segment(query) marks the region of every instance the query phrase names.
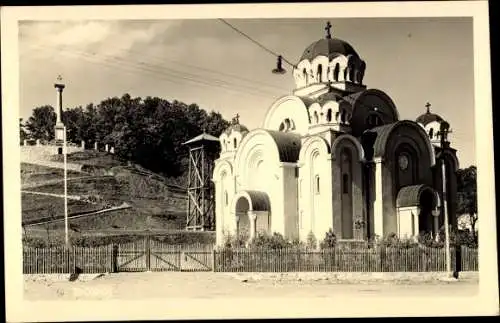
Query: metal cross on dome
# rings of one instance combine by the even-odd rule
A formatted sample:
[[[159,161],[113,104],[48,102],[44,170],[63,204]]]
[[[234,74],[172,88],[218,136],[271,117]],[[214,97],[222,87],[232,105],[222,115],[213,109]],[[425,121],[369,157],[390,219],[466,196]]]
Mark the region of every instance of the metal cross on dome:
[[[59,74],[56,80],[58,81],[62,81],[62,76],[60,75]]]
[[[332,26],[329,20],[326,25],[325,30],[327,33],[326,37],[327,39],[331,39],[331,30]]]
[[[425,105],[425,106],[427,109],[427,113],[430,113],[430,109],[431,105],[428,101]]]
[[[239,123],[239,119],[240,115],[237,113],[233,119],[233,124],[237,124]]]

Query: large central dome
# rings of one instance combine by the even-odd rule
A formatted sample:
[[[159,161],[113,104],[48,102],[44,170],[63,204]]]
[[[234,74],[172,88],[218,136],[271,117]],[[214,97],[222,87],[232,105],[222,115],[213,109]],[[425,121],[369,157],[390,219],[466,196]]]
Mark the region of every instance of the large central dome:
[[[346,56],[351,55],[359,57],[356,52],[350,44],[340,39],[332,38],[323,38],[313,43],[306,48],[300,60],[301,61],[305,59],[311,60],[318,56],[325,56],[331,59],[335,58],[340,54]]]

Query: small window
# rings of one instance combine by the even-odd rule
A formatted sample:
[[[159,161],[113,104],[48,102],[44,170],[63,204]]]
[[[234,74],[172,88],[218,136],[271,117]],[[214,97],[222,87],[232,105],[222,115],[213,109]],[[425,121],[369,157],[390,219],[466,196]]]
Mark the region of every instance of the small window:
[[[334,76],[334,80],[337,81],[338,81],[339,77],[340,67],[338,62],[335,66],[335,68],[333,72]]]
[[[317,76],[318,82],[322,82],[322,65],[320,64],[318,65]]]
[[[346,119],[346,114],[345,110],[342,110],[341,113],[341,122],[344,123],[345,123]]]
[[[282,132],[285,130],[285,125],[283,122],[280,124],[279,131]]]
[[[317,112],[315,110],[314,115],[314,121],[316,124],[319,123],[319,117]]]
[[[235,137],[233,141],[234,149],[238,148],[237,147],[237,140]]]
[[[429,135],[430,139],[433,139],[433,134],[434,136],[433,130],[435,129],[431,128],[429,132]]]
[[[332,109],[328,109],[327,112],[327,122],[331,122],[332,120]]]
[[[349,192],[349,178],[348,174],[343,174],[343,194],[348,194]]]
[[[320,179],[319,175],[316,175],[315,178],[315,194],[320,194]]]
[[[225,196],[224,198],[225,202],[226,207],[228,204],[228,192],[226,191],[224,192]]]

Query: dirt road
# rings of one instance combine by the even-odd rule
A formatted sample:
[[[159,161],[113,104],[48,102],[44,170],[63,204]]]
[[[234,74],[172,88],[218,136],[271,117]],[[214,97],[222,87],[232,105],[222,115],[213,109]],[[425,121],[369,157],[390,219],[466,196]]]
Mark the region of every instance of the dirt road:
[[[474,279],[465,279],[453,282],[407,282],[403,283],[385,282],[342,283],[325,280],[285,281],[263,280],[243,280],[230,274],[206,272],[187,273],[181,272],[124,273],[114,274],[87,281],[77,281],[37,279],[25,279],[24,296],[26,300],[66,300],[85,299],[89,300],[104,299],[138,300],[148,298],[186,298],[251,297],[283,297],[288,298],[305,297],[326,298],[339,295],[361,297],[378,295],[383,297],[428,296],[465,297],[474,295],[478,290],[478,281]]]

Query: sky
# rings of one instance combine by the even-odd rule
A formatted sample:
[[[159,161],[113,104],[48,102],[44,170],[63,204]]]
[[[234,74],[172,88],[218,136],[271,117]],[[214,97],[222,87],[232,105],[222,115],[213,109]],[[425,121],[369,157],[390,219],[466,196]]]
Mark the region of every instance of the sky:
[[[56,94],[53,84],[58,74],[62,75],[66,86],[63,97],[64,108],[97,104],[104,99],[128,93],[134,97],[156,96],[170,100],[176,99],[188,104],[196,102],[202,109],[219,111],[228,121],[238,112],[242,124],[252,129],[262,126],[266,112],[276,99],[291,94],[295,86],[290,67],[285,64],[288,73],[279,76],[271,73],[276,64],[276,58],[217,19],[192,19],[188,20],[119,20],[23,21],[19,23],[20,83],[20,117],[26,120],[34,107],[48,104],[55,106]],[[453,131],[450,135],[453,147],[457,149],[461,168],[475,164],[473,33],[471,18],[442,17],[436,18],[349,18],[291,19],[228,19],[227,21],[272,51],[281,54],[286,60],[296,63],[308,45],[325,36],[324,28],[327,21],[331,21],[333,36],[349,42],[367,65],[364,82],[368,87],[382,90],[391,97],[399,111],[401,119],[414,119],[425,112],[425,104],[430,101],[432,112],[439,114],[450,123]]]

